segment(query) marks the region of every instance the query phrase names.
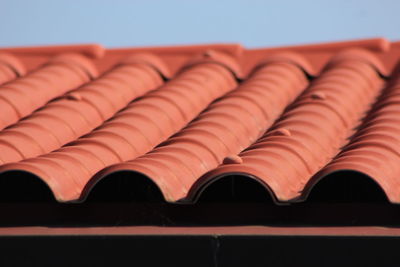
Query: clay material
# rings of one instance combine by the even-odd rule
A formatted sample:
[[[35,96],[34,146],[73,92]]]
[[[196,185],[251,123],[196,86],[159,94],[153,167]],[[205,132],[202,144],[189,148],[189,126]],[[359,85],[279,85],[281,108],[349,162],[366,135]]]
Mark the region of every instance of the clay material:
[[[67,46],[0,48],[0,180],[6,172],[9,179],[16,170],[21,170],[46,183],[58,202],[84,201],[102,180],[115,179],[122,171],[134,180],[139,174],[155,184],[168,202],[195,202],[216,180],[236,176],[257,181],[277,203],[305,201],[318,183],[333,173],[352,171],[371,179],[381,188],[391,202],[400,204],[400,120],[400,78],[399,66],[400,42],[391,42],[383,38],[286,47],[247,49],[238,44],[222,44],[167,47],[149,47],[108,49],[96,44]]]

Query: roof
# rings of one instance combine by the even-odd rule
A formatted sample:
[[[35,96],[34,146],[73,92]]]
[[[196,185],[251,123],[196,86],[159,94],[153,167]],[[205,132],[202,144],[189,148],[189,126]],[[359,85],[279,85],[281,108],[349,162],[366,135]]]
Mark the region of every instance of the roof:
[[[126,175],[131,179],[145,178],[157,186],[166,201],[176,203],[195,202],[215,181],[238,176],[257,181],[278,204],[304,201],[319,181],[336,172],[357,172],[374,181],[384,192],[390,202],[400,203],[400,154],[399,101],[400,83],[397,68],[400,52],[400,43],[376,39],[287,47],[248,49],[236,44],[104,49],[101,45],[0,48],[0,178],[19,179],[24,175],[43,182],[59,202],[82,202],[94,192],[101,182]]]

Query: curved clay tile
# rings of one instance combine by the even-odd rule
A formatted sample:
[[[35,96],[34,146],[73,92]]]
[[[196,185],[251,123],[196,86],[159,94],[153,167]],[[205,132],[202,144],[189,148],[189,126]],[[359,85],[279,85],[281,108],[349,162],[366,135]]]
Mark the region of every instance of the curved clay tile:
[[[129,57],[101,77],[49,103],[36,112],[8,128],[0,132],[0,165],[7,163],[19,161],[28,158],[51,152],[65,144],[72,141],[89,132],[103,123],[131,101],[162,85],[162,78],[154,68],[149,66],[152,62],[147,63],[145,58],[140,55],[134,55]],[[165,71],[166,67],[159,60],[158,65]]]
[[[343,149],[341,153],[316,175],[309,181],[301,199],[305,199],[314,186],[319,180],[332,173],[337,171],[348,170],[356,171],[365,174],[375,181],[383,190],[386,194],[389,200],[394,203],[400,203],[400,166],[399,162],[400,158],[400,80],[398,77],[390,84],[373,108],[370,114],[368,115],[360,129],[352,138],[350,143]]]
[[[286,51],[288,52],[282,52],[274,54],[271,55],[266,58],[260,62],[259,61],[258,67],[275,62],[286,62],[297,65],[300,68],[308,75],[311,76],[315,76],[317,72],[313,66],[312,66],[308,60],[301,55],[297,53]]]
[[[139,54],[135,54],[135,55],[124,58],[119,64],[123,65],[132,64],[143,64],[147,65],[151,67],[159,73],[163,77],[169,80],[172,76],[170,69],[168,67],[161,58],[152,54],[146,53],[141,53]]]
[[[381,60],[378,58],[373,54],[366,50],[359,49],[353,48],[355,49],[347,49],[341,52],[336,54],[333,56],[328,64],[328,66],[331,64],[335,64],[343,61],[347,61],[351,59],[356,60],[363,61],[368,64],[375,68],[377,72],[383,76],[388,76],[389,74],[387,69]]]
[[[81,198],[82,191],[94,174],[108,166],[135,158],[149,151],[155,146],[182,128],[213,101],[236,87],[236,82],[230,71],[216,62],[197,64],[184,70],[175,78],[167,83],[159,89],[146,95],[141,99],[131,103],[128,107],[91,133],[54,152],[16,163],[6,164],[0,167],[1,172],[9,170],[23,170],[34,174],[47,183],[52,190],[57,200],[62,201],[72,201]]]
[[[308,85],[307,79],[301,69],[293,64],[287,63],[287,59],[280,62],[274,61],[259,68],[243,83],[235,90],[213,104],[183,130],[149,153],[132,161],[115,165],[107,169],[102,175],[116,171],[129,170],[142,173],[155,182],[163,193],[166,200],[172,202],[185,198],[188,191],[198,178],[208,171],[216,167],[224,161],[230,161],[241,160],[228,155],[235,155],[258,139],[279,116],[286,106],[294,100]]]
[[[67,53],[66,54],[62,54],[58,56],[51,59],[45,66],[49,64],[53,65],[59,64],[63,65],[67,65],[71,67],[76,67],[78,68],[85,73],[92,79],[96,78],[98,75],[98,71],[96,67],[91,60],[79,54]]]
[[[349,137],[379,93],[383,82],[376,71],[376,66],[372,66],[373,62],[368,61],[372,55],[364,51],[358,54],[369,54],[364,58],[360,59],[349,54],[337,55],[342,60],[329,63],[323,72],[311,85],[286,111],[268,132],[253,145],[248,148],[239,155],[243,162],[239,164],[223,164],[200,179],[198,183],[192,190],[192,195],[196,195],[203,187],[222,176],[230,174],[242,174],[257,180],[266,186],[275,196],[278,201],[287,201],[297,198],[300,194],[308,180],[334,157],[347,142]]]
[[[89,81],[97,75],[96,69],[90,60],[77,54],[66,54],[54,58],[45,65],[33,72],[25,76],[0,86],[0,130],[16,122],[20,119],[28,115],[38,108],[42,106],[52,99],[62,95],[68,91],[72,90]]]
[[[17,78],[18,77],[25,75],[26,71],[26,70],[22,63],[15,57],[9,54],[4,53],[0,53],[0,85],[13,80]]]
[[[218,52],[213,50],[208,50],[190,59],[185,65],[186,68],[197,64],[212,63],[217,63],[225,67],[231,71],[235,76],[238,79],[243,79],[244,75],[241,67],[237,61],[238,60],[236,60],[230,56],[222,52]]]

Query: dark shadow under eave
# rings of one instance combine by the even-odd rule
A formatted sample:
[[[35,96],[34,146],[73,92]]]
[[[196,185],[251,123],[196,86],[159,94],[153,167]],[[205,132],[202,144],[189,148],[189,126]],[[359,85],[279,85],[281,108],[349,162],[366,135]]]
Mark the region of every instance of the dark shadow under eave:
[[[165,202],[162,194],[159,188],[153,181],[143,174],[128,170],[126,171],[120,171],[112,173],[101,178],[93,184],[88,184],[81,195],[84,197],[83,201],[92,202],[146,202],[155,203]]]
[[[260,203],[272,203],[273,199],[269,190],[257,180],[242,174],[228,174],[220,177],[215,177],[209,182],[196,190],[192,199],[193,201],[201,203],[206,202],[243,203],[247,203],[251,202]]]
[[[26,171],[18,170],[13,170],[0,173],[0,203],[25,202],[34,202],[32,203],[41,202],[56,202],[55,198],[52,191],[46,183],[41,179],[35,175]]]
[[[312,179],[306,187],[303,193],[302,200],[311,203],[358,203],[388,203],[388,199],[385,193],[380,186],[369,176],[360,172],[351,170],[339,170],[320,177],[318,174]]]
[[[321,177],[314,178],[306,187],[301,197],[289,202],[320,203],[384,203],[389,204],[386,194],[372,178],[362,173],[349,170],[340,170]],[[143,174],[129,170],[116,172],[108,175],[87,186],[83,192],[81,202],[110,202],[167,203],[160,189],[150,178]],[[272,203],[276,201],[270,190],[258,180],[242,174],[228,174],[223,176],[213,178],[205,184],[200,186],[194,185],[188,198],[177,202],[190,204],[195,202],[204,203]],[[56,201],[53,194],[48,185],[35,175],[25,171],[16,170],[0,173],[0,203],[34,203],[38,202],[55,203]]]

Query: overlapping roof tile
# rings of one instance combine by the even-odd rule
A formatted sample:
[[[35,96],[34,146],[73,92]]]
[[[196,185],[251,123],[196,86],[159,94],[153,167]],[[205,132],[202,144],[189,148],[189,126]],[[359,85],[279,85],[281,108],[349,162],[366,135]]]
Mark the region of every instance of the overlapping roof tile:
[[[238,173],[255,177],[268,187],[279,201],[287,201],[298,197],[308,179],[314,175],[318,170],[329,162],[340,150],[360,120],[382,88],[383,82],[371,63],[362,55],[357,58],[358,50],[351,53],[346,53],[347,57],[340,54],[329,62],[319,77],[315,79],[299,98],[289,106],[278,121],[259,140],[238,155],[243,159],[243,164],[224,164],[203,178],[204,183],[209,179],[215,179],[219,174]]]
[[[8,128],[0,132],[0,147],[3,152],[0,157],[0,162],[4,164],[38,156],[52,151],[78,138],[99,126],[134,99],[158,87],[163,83],[162,78],[155,68],[143,61],[142,57],[133,56],[120,63],[97,79],[59,97],[45,105],[39,110]]]
[[[44,105],[53,98],[60,96],[73,89],[89,81],[97,76],[95,67],[89,60],[82,56],[77,54],[66,54],[55,57],[43,66],[25,76],[2,85],[0,92],[0,128],[2,129],[16,122]]]
[[[246,49],[238,45],[217,45],[181,47],[105,49],[97,45],[0,49],[0,170],[2,174],[18,171],[32,174],[47,185],[57,200],[63,202],[84,201],[102,180],[112,179],[120,172],[131,173],[134,180],[138,173],[155,183],[167,202],[193,202],[217,180],[238,175],[257,181],[266,188],[277,203],[304,201],[318,182],[333,173],[343,171],[355,171],[373,179],[383,190],[391,202],[400,203],[399,181],[400,163],[400,129],[397,125],[399,78],[397,65],[400,53],[400,44],[380,39],[282,48]]]
[[[13,56],[6,53],[1,53],[0,56],[0,85],[7,82],[17,78],[25,74],[26,72],[25,68],[19,60],[19,59]]]
[[[184,198],[197,179],[205,173],[221,164],[225,157],[237,154],[257,140],[285,108],[289,104],[302,92],[308,83],[305,75],[299,67],[282,59],[282,61],[272,61],[255,69],[248,79],[231,92],[227,94],[210,106],[186,127],[149,153],[134,160],[113,166],[103,171],[102,175],[121,170],[131,170],[143,173],[152,178],[161,189],[166,199],[170,201],[176,201]]]

